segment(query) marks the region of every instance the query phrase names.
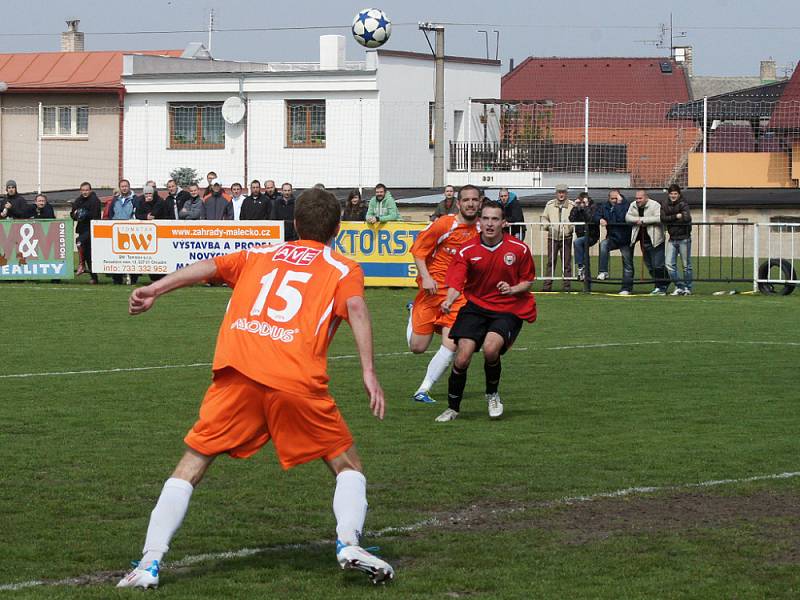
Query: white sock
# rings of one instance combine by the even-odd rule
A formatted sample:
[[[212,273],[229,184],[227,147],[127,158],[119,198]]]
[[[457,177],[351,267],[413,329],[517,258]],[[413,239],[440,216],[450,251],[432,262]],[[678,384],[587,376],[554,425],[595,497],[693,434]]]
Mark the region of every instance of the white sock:
[[[412,318],[411,311],[409,311],[409,315],[406,334],[407,338],[407,342],[410,349],[411,343],[411,338],[413,333]]]
[[[345,470],[338,474],[336,481],[336,487],[333,500],[333,509],[337,523],[336,531],[338,540],[347,545],[358,545],[363,528],[368,506],[366,496],[366,479],[361,472],[350,470]]]
[[[168,551],[170,541],[182,522],[187,511],[189,502],[194,488],[189,482],[178,478],[169,478],[165,483],[157,503],[151,514],[143,551],[143,557],[140,563],[141,567],[146,568],[155,560],[161,560],[164,554]]]
[[[428,366],[427,371],[422,383],[416,393],[423,392],[428,392],[436,382],[449,367],[455,353],[442,345],[430,361]]]

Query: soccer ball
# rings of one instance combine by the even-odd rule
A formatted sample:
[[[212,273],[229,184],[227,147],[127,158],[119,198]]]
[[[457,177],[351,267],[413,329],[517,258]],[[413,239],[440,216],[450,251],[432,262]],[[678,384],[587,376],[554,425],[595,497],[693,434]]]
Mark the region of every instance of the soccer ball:
[[[388,41],[391,34],[391,23],[383,11],[379,9],[370,8],[362,10],[355,16],[352,27],[352,32],[355,39],[359,44],[369,48],[376,48],[381,46]]]

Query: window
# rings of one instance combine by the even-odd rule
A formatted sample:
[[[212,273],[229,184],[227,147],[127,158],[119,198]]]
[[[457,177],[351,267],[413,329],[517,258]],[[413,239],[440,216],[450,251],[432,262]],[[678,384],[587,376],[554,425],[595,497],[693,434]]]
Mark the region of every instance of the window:
[[[292,100],[286,101],[287,117],[287,147],[304,148],[316,148],[325,147],[326,141],[326,129],[325,125],[326,107],[324,100]]]
[[[185,103],[169,103],[169,149],[223,149],[225,145],[225,123],[222,117],[222,102],[216,102],[203,104]]]
[[[88,106],[44,106],[42,109],[42,117],[41,129],[43,137],[67,137],[84,138],[88,137],[89,110]]]

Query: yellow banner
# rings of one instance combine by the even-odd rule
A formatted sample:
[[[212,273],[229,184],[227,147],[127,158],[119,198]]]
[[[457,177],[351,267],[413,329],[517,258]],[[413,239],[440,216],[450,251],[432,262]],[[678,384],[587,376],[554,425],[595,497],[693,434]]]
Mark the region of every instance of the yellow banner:
[[[340,232],[334,244],[335,250],[360,263],[364,271],[366,286],[392,286],[415,287],[417,272],[410,249],[414,241],[421,231],[427,227],[430,223],[406,222],[391,222],[372,225],[359,222],[342,222]]]

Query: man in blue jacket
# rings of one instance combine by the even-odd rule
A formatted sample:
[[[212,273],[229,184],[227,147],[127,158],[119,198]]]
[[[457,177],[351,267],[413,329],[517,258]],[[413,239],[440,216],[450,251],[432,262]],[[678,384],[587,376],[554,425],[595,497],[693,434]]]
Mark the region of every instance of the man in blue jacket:
[[[633,248],[630,244],[631,232],[631,226],[627,224],[625,218],[630,205],[629,201],[624,198],[619,189],[610,189],[608,196],[608,202],[599,207],[595,214],[595,221],[606,227],[606,238],[600,244],[599,271],[597,279],[602,281],[609,277],[609,255],[612,250],[619,250],[622,256],[623,268],[623,280],[620,295],[628,295],[632,293],[634,276]]]

